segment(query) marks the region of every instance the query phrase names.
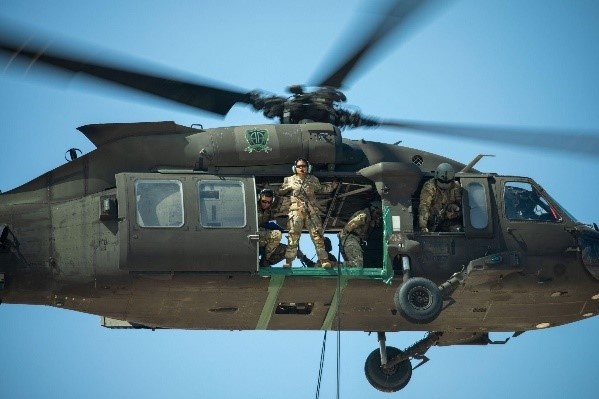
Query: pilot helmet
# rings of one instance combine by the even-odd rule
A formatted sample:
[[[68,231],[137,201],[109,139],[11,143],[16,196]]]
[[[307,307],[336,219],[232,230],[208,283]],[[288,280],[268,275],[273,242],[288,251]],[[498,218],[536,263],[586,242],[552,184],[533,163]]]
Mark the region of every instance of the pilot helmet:
[[[454,180],[455,176],[455,172],[452,166],[448,163],[440,163],[436,169],[435,174],[435,178],[437,186],[445,190],[450,188]]]

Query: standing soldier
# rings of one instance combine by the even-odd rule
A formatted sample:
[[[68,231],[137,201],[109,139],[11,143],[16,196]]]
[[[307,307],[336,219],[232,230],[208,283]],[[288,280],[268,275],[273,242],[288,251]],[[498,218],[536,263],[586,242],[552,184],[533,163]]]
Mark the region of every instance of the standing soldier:
[[[366,243],[370,234],[374,228],[380,226],[382,213],[379,202],[371,202],[369,207],[358,211],[354,213],[339,234],[339,239],[342,250],[342,254],[344,261],[343,266],[356,267],[363,267],[363,250],[362,246]]]
[[[420,194],[419,215],[419,227],[422,232],[448,231],[459,231],[462,225],[461,218],[461,212],[462,192],[461,185],[455,179],[455,172],[452,166],[447,163],[441,163],[436,169],[434,178],[427,181],[423,186]]]
[[[274,201],[274,191],[268,188],[263,188],[258,195],[258,204],[257,208],[259,232],[259,247],[261,255],[260,266],[269,266],[282,260],[282,256],[280,256],[281,250],[285,246],[279,242],[282,240],[282,229],[276,222],[272,205]]]
[[[285,256],[286,260],[284,267],[291,267],[293,259],[297,256],[297,252],[300,238],[303,228],[307,229],[314,244],[321,267],[330,268],[331,264],[328,259],[328,254],[325,248],[322,224],[318,213],[319,211],[315,196],[316,193],[329,193],[335,190],[339,183],[335,181],[330,184],[321,184],[318,178],[310,174],[311,172],[311,166],[307,160],[303,158],[298,158],[295,162],[292,168],[294,175],[285,178],[283,183],[279,191],[280,196],[291,192],[288,219],[288,243]]]

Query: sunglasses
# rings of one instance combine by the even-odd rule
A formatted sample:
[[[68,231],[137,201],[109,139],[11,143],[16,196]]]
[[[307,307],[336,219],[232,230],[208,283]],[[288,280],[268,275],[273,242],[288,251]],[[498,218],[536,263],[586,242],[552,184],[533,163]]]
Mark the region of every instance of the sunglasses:
[[[265,200],[261,200],[259,201],[263,204],[270,204],[273,202],[271,201]]]
[[[295,166],[298,168],[305,168],[308,166],[305,164],[299,164]]]

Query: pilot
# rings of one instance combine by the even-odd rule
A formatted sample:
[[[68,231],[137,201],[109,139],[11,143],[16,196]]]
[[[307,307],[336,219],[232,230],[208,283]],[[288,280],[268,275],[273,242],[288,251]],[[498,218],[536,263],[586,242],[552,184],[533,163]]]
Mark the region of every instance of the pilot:
[[[530,190],[522,188],[510,186],[506,186],[505,194],[506,210],[506,216],[510,219],[543,220],[550,221],[559,221],[559,217],[555,210],[543,200],[535,189]]]
[[[274,201],[274,193],[272,189],[268,188],[263,188],[258,195],[258,203],[257,210],[259,226],[259,248],[261,256],[260,263],[260,267],[270,266],[279,262],[284,258],[284,250],[286,246],[280,242],[282,238],[282,228],[277,224],[272,206]]]
[[[532,215],[530,210],[531,208],[530,203],[530,191],[519,188],[506,186],[505,195],[504,195],[506,207],[506,216],[510,219],[529,219]]]
[[[363,267],[363,247],[366,243],[370,234],[374,228],[380,226],[382,213],[381,210],[380,202],[372,201],[367,208],[360,210],[354,213],[339,234],[339,238],[342,255],[345,261],[343,265],[350,267]]]
[[[325,249],[328,255],[328,259],[332,266],[336,266],[337,262],[337,258],[332,253],[332,243],[329,237],[324,236],[324,241]],[[319,263],[312,260],[305,255],[302,251],[298,249],[297,254],[298,259],[300,259],[301,263],[306,267],[310,267],[321,266]]]
[[[330,193],[336,189],[338,185],[337,181],[327,184],[321,184],[316,176],[311,175],[311,165],[305,158],[297,158],[292,168],[294,175],[285,178],[283,183],[279,190],[279,195],[290,193],[290,204],[288,216],[288,243],[285,256],[286,260],[284,267],[292,267],[292,262],[296,257],[300,238],[303,228],[307,229],[314,244],[321,267],[328,268],[333,267],[328,259],[328,254],[325,248],[322,224],[315,195],[317,193]]]
[[[419,215],[419,227],[422,232],[439,232],[460,231],[462,227],[461,216],[462,189],[460,184],[455,179],[455,172],[452,166],[447,163],[440,163],[436,169],[434,178],[427,181],[423,186],[420,194]]]

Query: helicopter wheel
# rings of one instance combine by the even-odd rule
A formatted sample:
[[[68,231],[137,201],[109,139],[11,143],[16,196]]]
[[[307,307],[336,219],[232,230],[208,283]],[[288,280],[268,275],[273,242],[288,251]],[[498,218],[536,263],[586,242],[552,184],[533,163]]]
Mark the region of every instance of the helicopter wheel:
[[[376,348],[367,358],[365,364],[365,375],[369,383],[378,390],[384,392],[395,392],[400,390],[406,386],[410,380],[412,375],[411,361],[407,359],[392,367],[387,369],[381,367],[381,361],[380,350]],[[386,349],[389,360],[403,352],[394,347],[387,347]]]
[[[407,319],[415,323],[428,323],[434,320],[441,312],[443,301],[442,295],[439,289],[435,283],[428,279],[420,277],[414,277],[405,281],[395,293],[394,300],[396,308],[400,310]]]

